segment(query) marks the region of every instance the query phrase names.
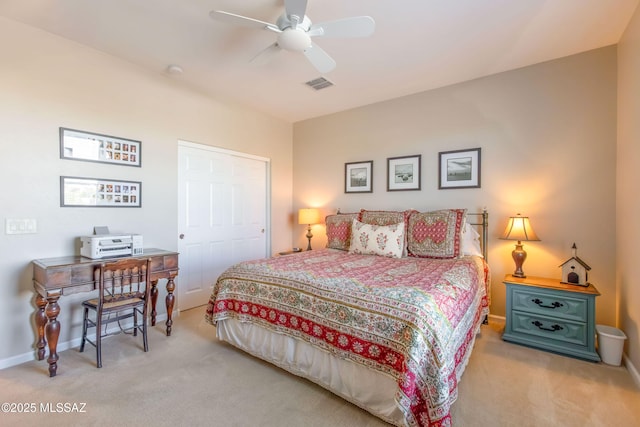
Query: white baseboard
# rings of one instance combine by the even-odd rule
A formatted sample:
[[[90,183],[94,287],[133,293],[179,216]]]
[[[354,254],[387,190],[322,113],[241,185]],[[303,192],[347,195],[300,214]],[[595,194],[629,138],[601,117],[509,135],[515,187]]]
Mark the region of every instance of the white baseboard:
[[[500,323],[504,324],[506,321],[506,317],[504,316],[500,316],[492,314],[489,314],[488,317],[489,320],[496,323]]]
[[[632,378],[637,386],[640,388],[640,374],[637,369],[633,364],[626,354],[623,353],[623,364],[627,369]]]
[[[4,369],[37,359],[37,350],[29,351],[29,352],[3,359],[0,359],[0,370]],[[77,337],[67,341],[59,342],[57,346],[57,353],[61,352],[71,348],[79,347],[81,343],[81,337]],[[166,313],[160,314],[156,317],[156,324],[167,319]],[[107,332],[114,332],[118,329],[118,325],[112,324],[107,330]],[[179,310],[174,310],[172,317],[175,318],[179,315]],[[90,339],[94,339],[95,333],[92,338],[90,335]],[[48,354],[48,347],[45,348]],[[45,359],[46,361],[46,354]]]

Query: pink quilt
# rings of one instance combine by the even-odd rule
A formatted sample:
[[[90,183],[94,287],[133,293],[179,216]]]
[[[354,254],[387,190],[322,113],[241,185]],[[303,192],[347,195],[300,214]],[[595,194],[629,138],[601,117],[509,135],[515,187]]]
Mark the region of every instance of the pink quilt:
[[[267,329],[298,338],[335,355],[386,373],[397,379],[396,399],[409,425],[432,426],[451,426],[450,407],[457,398],[457,383],[466,365],[478,326],[488,312],[488,265],[479,257],[443,260],[412,258],[395,259],[371,255],[357,255],[333,249],[324,249],[237,264],[222,274],[215,285],[206,312],[206,320],[211,323],[230,317],[258,324]]]

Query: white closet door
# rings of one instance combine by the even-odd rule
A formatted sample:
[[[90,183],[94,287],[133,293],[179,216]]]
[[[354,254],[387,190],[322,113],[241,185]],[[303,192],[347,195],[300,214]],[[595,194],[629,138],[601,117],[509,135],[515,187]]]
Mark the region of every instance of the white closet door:
[[[178,199],[180,270],[177,282],[178,308],[182,310],[206,304],[210,295],[211,288],[220,274],[231,265],[241,261],[266,257],[268,244],[267,222],[268,214],[268,159],[261,158],[181,141],[178,148],[178,165],[179,192]]]

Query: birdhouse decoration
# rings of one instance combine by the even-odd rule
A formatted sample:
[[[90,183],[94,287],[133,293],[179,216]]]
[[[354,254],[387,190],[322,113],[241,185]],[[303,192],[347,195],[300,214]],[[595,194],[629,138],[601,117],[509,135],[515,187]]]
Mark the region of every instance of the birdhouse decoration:
[[[582,260],[577,255],[577,248],[574,242],[572,248],[573,256],[562,264],[560,266],[562,269],[562,283],[583,286],[588,286],[588,272],[591,268]]]

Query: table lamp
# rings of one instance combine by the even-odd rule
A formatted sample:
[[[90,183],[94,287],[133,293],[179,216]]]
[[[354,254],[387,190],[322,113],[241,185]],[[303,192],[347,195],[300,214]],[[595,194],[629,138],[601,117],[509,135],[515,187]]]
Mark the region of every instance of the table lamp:
[[[516,270],[513,274],[514,277],[525,278],[526,276],[522,270],[522,266],[527,256],[526,252],[523,248],[522,241],[538,241],[540,240],[532,228],[528,217],[524,217],[518,214],[516,216],[510,217],[506,228],[503,235],[499,238],[509,240],[516,240],[517,242],[515,248],[512,252],[512,256],[516,266]]]
[[[306,236],[308,240],[308,245],[307,250],[312,250],[311,243],[311,239],[313,236],[311,232],[311,225],[316,224],[320,222],[320,213],[318,209],[312,208],[305,208],[299,209],[298,216],[298,224],[307,224],[307,232]]]

